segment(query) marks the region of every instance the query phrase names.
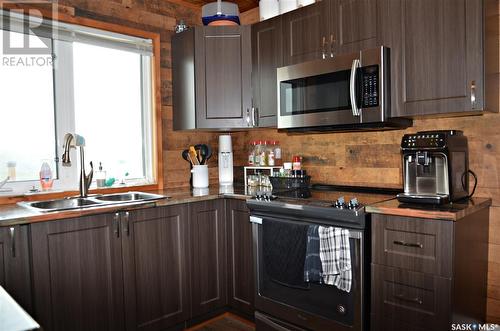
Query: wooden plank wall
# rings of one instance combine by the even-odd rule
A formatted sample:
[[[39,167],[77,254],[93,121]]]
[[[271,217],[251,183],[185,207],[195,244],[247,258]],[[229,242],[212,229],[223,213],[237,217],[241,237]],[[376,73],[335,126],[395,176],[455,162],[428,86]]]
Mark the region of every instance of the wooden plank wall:
[[[386,187],[402,187],[401,164],[399,149],[400,141],[403,134],[422,130],[449,129],[463,130],[469,139],[470,157],[470,168],[475,171],[479,179],[476,195],[494,198],[490,214],[488,293],[488,322],[500,324],[500,114],[486,114],[481,116],[415,120],[414,127],[406,130],[379,132],[290,135],[271,129],[250,131],[245,134],[245,144],[252,140],[263,139],[275,139],[280,141],[285,159],[289,160],[294,155],[302,155],[304,159],[304,166],[312,176],[314,182],[320,182],[351,185],[366,185]],[[488,8],[486,15],[486,76],[488,98],[491,110],[498,109],[500,64],[498,56],[499,50],[499,15],[498,0],[487,0]],[[258,9],[244,16],[248,23],[258,21]],[[246,156],[246,149],[239,152]]]

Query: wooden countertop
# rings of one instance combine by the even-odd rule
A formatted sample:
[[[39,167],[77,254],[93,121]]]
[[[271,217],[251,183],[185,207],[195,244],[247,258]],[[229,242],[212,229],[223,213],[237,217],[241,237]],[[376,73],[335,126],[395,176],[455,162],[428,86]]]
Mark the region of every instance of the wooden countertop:
[[[397,199],[393,199],[373,204],[366,206],[366,212],[379,214],[400,216],[422,218],[448,220],[453,221],[457,221],[481,209],[491,206],[492,200],[491,198],[485,198],[477,197],[462,203],[456,203],[441,205],[432,205],[416,204],[400,203]]]
[[[221,197],[241,199],[246,199],[250,196],[246,195],[244,187],[234,187],[230,191],[221,187],[215,186],[208,189],[197,189],[191,190],[188,188],[184,188],[172,190],[164,190],[146,191],[148,192],[167,196],[170,198],[154,201],[144,202],[140,202],[132,204],[119,204],[63,211],[49,212],[43,212],[15,204],[0,205],[0,227],[24,224],[77,217],[122,211],[179,204],[216,199]]]

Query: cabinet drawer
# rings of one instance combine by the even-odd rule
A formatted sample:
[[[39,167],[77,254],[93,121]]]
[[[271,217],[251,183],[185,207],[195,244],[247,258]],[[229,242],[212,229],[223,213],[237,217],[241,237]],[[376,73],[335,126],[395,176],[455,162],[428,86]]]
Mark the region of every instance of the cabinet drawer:
[[[431,275],[409,271],[397,268],[393,268],[372,264],[372,312],[376,318],[380,320],[379,324],[383,326],[383,330],[392,329],[385,323],[392,323],[394,327],[400,323],[407,323],[412,326],[426,328],[432,327],[437,330],[448,330],[450,321],[451,293],[452,281],[449,279]]]
[[[371,315],[371,326],[370,330],[375,331],[399,331],[403,330],[408,331],[429,331],[432,329],[428,327],[421,327],[404,322],[397,320],[389,318],[380,318],[375,315]]]
[[[436,220],[380,215],[376,214],[372,216],[372,259],[373,263],[401,268],[414,271],[439,275],[445,277],[451,277],[452,273],[453,222],[449,221]]]

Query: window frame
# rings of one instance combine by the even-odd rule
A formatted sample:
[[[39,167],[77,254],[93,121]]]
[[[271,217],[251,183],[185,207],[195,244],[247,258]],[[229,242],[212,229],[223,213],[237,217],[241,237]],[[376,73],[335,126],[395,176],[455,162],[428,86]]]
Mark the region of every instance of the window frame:
[[[150,120],[144,122],[151,134],[145,137],[150,145],[152,153],[150,158],[146,157],[145,163],[152,165],[146,168],[146,178],[152,178],[152,184],[138,184],[130,183],[122,187],[94,188],[90,190],[91,194],[122,192],[132,190],[162,190],[164,181],[163,176],[161,105],[160,76],[160,34],[158,33],[91,19],[71,16],[63,13],[55,13],[44,9],[36,8],[39,13],[46,19],[64,23],[72,24],[151,40],[153,51],[149,63],[142,63],[141,70],[150,70],[150,81],[142,84],[142,93],[149,93],[151,98],[143,98],[143,107],[151,107]],[[62,187],[59,191],[56,185],[53,191],[30,193],[26,192],[22,193],[16,192],[0,194],[0,205],[22,201],[43,200],[74,195],[78,194],[78,183],[69,189]],[[63,71],[54,70],[54,94],[57,95],[63,85],[64,80],[72,79],[72,70],[62,75]],[[58,178],[67,177],[74,181],[78,176],[79,166],[67,167],[59,167]],[[74,113],[69,111],[70,115],[55,111],[56,122],[65,121],[64,127],[69,128],[74,124]],[[55,97],[55,108],[64,109],[74,98],[74,91],[70,91],[69,97],[61,98]],[[62,155],[62,144],[65,132],[58,130],[56,136],[57,156]],[[70,47],[59,48],[56,44],[60,41],[54,40],[52,46],[60,51]],[[24,181],[25,186],[32,186],[34,181]],[[67,89],[63,95],[68,95]],[[61,127],[58,123],[56,129]],[[77,153],[73,149],[71,153]],[[23,9],[30,9],[29,6]],[[3,8],[7,9],[8,5]]]

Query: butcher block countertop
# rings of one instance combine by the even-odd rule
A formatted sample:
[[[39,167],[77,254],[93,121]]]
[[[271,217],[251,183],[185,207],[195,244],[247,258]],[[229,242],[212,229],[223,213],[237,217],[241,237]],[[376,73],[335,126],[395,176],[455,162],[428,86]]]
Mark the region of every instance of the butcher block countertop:
[[[485,198],[477,197],[464,202],[441,205],[417,204],[401,203],[396,199],[389,200],[373,204],[366,206],[366,212],[371,213],[397,216],[410,217],[433,219],[437,219],[453,221],[457,221],[477,211],[490,206],[492,202],[491,198]]]
[[[236,186],[227,191],[227,187],[212,186],[208,189],[193,189],[185,188],[166,190],[146,191],[149,193],[160,194],[170,197],[168,198],[155,201],[139,202],[131,204],[117,204],[70,210],[50,212],[46,212],[40,211],[15,204],[0,205],[0,227],[24,224],[85,216],[123,211],[188,203],[193,202],[211,200],[223,197],[227,198],[246,199],[249,197],[245,192],[245,188]]]

